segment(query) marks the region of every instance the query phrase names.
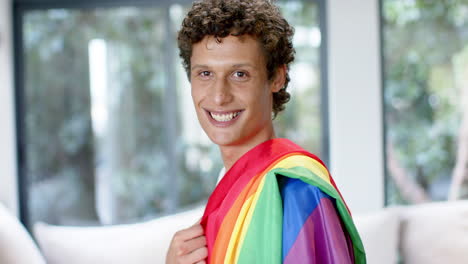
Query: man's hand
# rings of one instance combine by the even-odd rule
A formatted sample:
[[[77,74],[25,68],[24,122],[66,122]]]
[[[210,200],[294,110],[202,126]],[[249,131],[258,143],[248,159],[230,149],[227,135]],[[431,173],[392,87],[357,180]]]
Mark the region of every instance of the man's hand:
[[[208,251],[206,245],[206,238],[204,235],[204,231],[201,225],[197,222],[196,224],[186,229],[181,230],[175,233],[171,242],[166,258],[166,264],[206,264],[205,260],[208,254]]]

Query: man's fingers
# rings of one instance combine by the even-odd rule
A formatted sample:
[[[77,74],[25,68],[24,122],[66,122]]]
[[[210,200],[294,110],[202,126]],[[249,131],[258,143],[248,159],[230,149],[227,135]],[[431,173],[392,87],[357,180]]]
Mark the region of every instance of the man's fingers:
[[[208,255],[208,251],[206,247],[202,247],[195,250],[189,254],[185,255],[181,257],[183,261],[181,262],[184,263],[197,263],[201,261],[204,261]]]
[[[185,241],[190,240],[192,239],[200,236],[203,235],[204,231],[201,225],[197,224],[193,226],[183,230],[176,232],[174,236],[174,240]]]
[[[193,251],[199,248],[206,246],[206,240],[205,236],[200,236],[193,239],[185,241],[182,245],[181,243],[178,254],[180,256],[191,253]]]

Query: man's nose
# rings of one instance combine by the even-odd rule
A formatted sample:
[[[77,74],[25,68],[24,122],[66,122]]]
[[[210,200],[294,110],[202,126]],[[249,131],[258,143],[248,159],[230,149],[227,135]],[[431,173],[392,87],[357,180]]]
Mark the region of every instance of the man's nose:
[[[232,101],[231,87],[230,86],[229,82],[227,81],[223,78],[218,78],[220,79],[215,80],[214,88],[213,91],[214,101],[216,105],[224,105]]]

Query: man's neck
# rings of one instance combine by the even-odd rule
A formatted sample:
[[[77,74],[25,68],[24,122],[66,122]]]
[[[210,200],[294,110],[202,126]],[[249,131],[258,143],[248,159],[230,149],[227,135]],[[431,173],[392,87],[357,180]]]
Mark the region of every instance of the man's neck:
[[[272,129],[268,134],[258,136],[242,144],[225,146],[219,146],[224,165],[227,171],[232,167],[235,162],[251,149],[260,144],[271,139],[276,138],[275,134]]]

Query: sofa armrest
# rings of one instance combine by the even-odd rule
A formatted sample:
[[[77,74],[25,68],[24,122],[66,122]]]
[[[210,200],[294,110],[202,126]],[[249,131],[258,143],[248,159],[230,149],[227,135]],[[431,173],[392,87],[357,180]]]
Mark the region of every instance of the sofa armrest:
[[[0,204],[0,263],[5,264],[44,264],[46,263],[37,246],[27,231],[17,218],[10,213],[7,208]]]

